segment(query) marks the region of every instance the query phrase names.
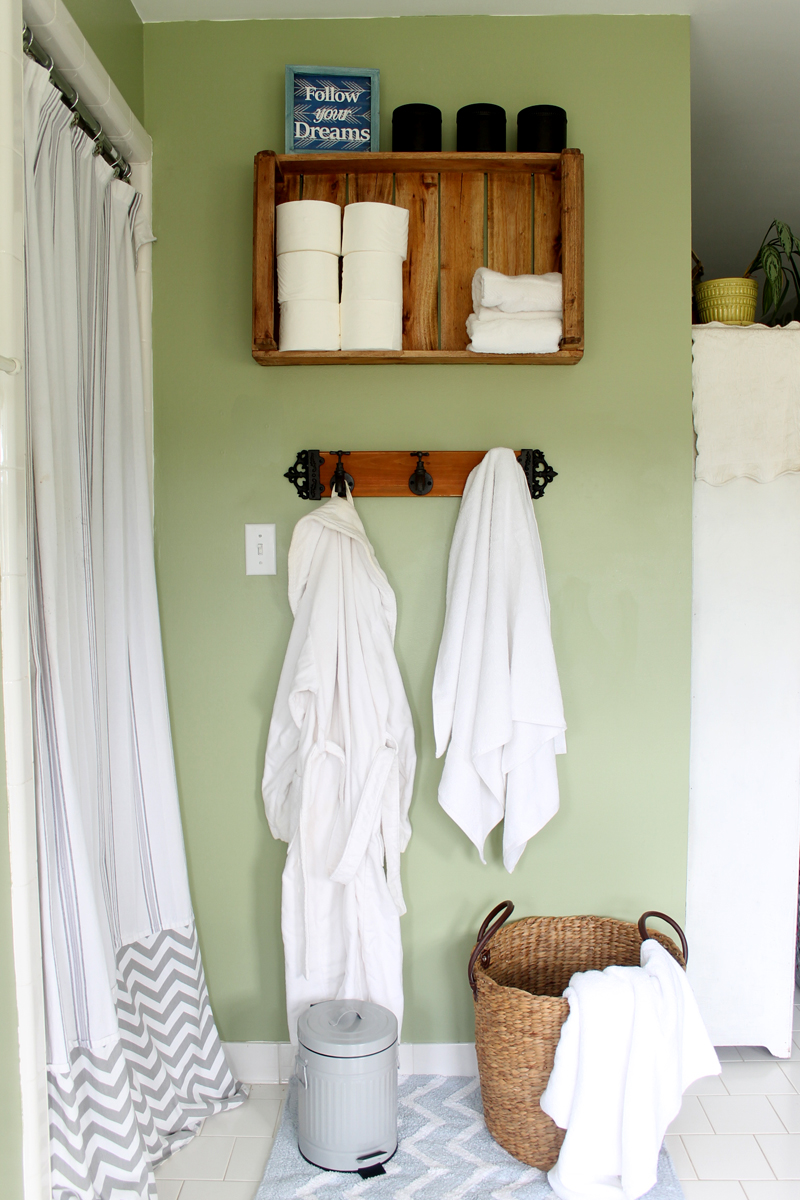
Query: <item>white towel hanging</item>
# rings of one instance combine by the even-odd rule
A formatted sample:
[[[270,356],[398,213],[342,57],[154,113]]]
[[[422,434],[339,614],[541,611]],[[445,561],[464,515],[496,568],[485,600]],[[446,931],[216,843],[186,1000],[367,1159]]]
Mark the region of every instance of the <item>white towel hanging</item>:
[[[558,810],[559,799],[555,754],[565,752],[563,707],[550,631],[549,604],[540,542],[526,479],[511,449],[491,449],[467,480],[452,544],[448,570],[446,617],[433,685],[433,712],[437,758],[448,751],[439,790],[439,803],[477,847],[482,861],[485,838],[504,817],[503,859],[507,870],[512,872],[527,843]]]

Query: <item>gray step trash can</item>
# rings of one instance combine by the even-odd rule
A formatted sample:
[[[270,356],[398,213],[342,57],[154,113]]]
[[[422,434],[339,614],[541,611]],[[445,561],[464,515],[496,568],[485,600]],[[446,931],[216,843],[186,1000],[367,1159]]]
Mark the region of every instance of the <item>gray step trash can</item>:
[[[295,1071],[298,1082],[298,1140],[300,1153],[311,1163],[328,1170],[343,1172],[366,1172],[391,1158],[397,1149],[397,1083],[398,1061],[397,1019],[392,1012],[377,1004],[359,1000],[339,1000],[317,1003],[301,1014],[298,1024],[298,1048]]]

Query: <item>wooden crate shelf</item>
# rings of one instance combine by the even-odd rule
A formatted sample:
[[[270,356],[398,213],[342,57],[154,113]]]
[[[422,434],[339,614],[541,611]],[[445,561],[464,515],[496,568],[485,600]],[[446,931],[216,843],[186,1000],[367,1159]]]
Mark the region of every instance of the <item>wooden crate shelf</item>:
[[[254,171],[253,301],[253,358],[262,365],[371,364],[395,363],[574,364],[583,357],[583,154],[570,148],[560,154],[384,153],[277,155],[267,150],[256,155]],[[281,202],[303,198],[335,202],[378,201],[402,205],[410,211],[408,256],[403,268],[403,351],[277,351],[278,312],[275,253],[275,206]],[[485,264],[506,274],[563,272],[563,335],[558,352],[538,355],[480,355],[467,350],[466,318],[472,310],[471,283],[475,269]]]

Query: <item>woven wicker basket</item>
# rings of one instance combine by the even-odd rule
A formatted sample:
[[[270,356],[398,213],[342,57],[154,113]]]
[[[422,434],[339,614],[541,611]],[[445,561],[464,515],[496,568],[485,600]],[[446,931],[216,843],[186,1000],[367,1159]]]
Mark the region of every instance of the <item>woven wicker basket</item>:
[[[682,929],[664,913],[648,912],[636,924],[594,916],[524,918],[501,928],[514,909],[508,900],[497,906],[484,921],[470,960],[469,976],[475,1000],[476,1046],[485,1119],[491,1135],[514,1157],[541,1170],[549,1170],[556,1162],[565,1133],[540,1108],[539,1101],[549,1079],[562,1026],[569,1012],[569,1002],[561,996],[574,972],[605,969],[609,964],[639,966],[641,941],[647,936],[659,940],[684,967],[688,951]],[[652,915],[668,921],[679,933],[683,954],[664,934],[646,928],[645,920]]]

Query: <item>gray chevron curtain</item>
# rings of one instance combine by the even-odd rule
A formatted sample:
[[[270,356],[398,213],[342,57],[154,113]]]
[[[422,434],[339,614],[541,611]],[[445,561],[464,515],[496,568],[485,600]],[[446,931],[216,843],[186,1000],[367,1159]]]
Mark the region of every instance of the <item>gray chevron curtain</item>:
[[[122,1196],[157,1199],[152,1167],[192,1137],[203,1117],[240,1103],[244,1096],[228,1070],[208,1000],[189,893],[171,744],[157,604],[146,463],[144,403],[134,274],[136,247],[151,236],[139,217],[139,196],[112,171],[77,127],[42,67],[25,60],[25,208],[29,573],[37,804],[53,1200],[117,1200]]]

